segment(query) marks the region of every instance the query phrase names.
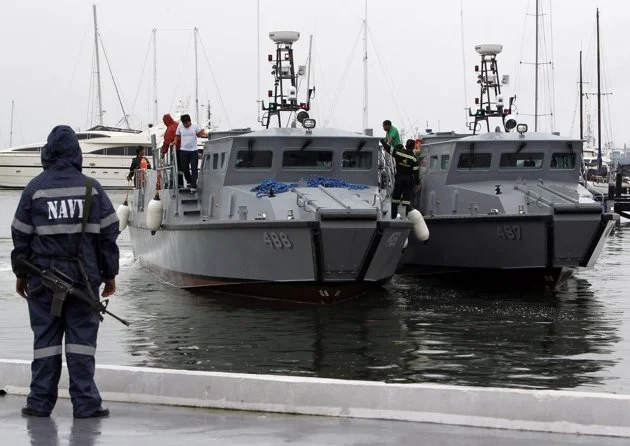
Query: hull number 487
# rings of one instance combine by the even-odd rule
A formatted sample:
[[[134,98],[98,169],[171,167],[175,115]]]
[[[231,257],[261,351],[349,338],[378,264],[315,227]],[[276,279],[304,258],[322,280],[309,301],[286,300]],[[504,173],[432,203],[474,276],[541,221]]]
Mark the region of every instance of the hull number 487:
[[[497,238],[504,240],[522,240],[522,233],[520,225],[497,225]]]

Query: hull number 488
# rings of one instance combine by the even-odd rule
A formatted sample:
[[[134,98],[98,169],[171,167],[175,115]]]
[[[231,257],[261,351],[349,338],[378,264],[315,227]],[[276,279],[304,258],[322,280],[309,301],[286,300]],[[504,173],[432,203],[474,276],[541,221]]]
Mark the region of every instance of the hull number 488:
[[[292,249],[293,245],[288,236],[283,232],[272,232],[264,232],[263,239],[264,243],[270,247],[274,249]]]

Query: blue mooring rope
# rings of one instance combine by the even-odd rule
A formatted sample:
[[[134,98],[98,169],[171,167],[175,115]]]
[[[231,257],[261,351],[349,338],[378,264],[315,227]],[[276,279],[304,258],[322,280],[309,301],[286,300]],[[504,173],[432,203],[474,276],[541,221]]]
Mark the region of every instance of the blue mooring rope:
[[[306,187],[316,187],[320,186],[332,188],[346,188],[352,190],[364,190],[369,188],[369,185],[347,183],[345,180],[337,178],[327,177],[312,177],[307,179],[306,180]],[[270,193],[277,194],[287,192],[294,188],[298,187],[299,185],[295,183],[286,183],[278,182],[272,179],[266,179],[260,184],[252,188],[250,192],[256,192],[257,197],[269,196]]]

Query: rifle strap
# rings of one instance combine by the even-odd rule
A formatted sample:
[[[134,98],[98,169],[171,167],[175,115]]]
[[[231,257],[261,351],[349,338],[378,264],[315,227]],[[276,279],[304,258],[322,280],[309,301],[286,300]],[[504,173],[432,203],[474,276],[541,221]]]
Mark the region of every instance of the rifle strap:
[[[79,243],[77,257],[77,263],[80,273],[83,277],[84,283],[89,296],[93,299],[98,300],[98,296],[95,296],[90,283],[82,261],[83,243],[87,226],[92,203],[92,198],[93,182],[92,177],[86,176],[86,192],[84,200],[81,237]]]
[[[77,258],[81,259],[82,255],[82,248],[84,237],[86,231],[87,225],[92,203],[92,196],[93,182],[91,177],[86,176],[86,191],[84,199],[83,213],[82,220],[82,229],[80,242],[79,244]]]

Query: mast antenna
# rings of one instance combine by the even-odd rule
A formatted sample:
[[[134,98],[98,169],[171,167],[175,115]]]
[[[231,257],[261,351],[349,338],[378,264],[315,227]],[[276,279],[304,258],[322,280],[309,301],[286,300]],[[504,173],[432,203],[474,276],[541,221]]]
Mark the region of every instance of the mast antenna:
[[[300,33],[293,31],[275,31],[269,33],[269,37],[276,45],[275,55],[269,53],[268,58],[274,78],[274,89],[268,91],[269,102],[267,107],[261,100],[261,107],[263,111],[262,123],[265,128],[269,128],[273,116],[277,116],[278,127],[282,127],[281,112],[297,113],[296,120],[310,131],[316,124],[314,119],[309,118],[310,102],[315,88],[309,88],[306,94],[306,102],[298,102],[297,77],[305,74],[306,67],[301,66],[296,70],[293,51],[293,44],[300,39]]]

